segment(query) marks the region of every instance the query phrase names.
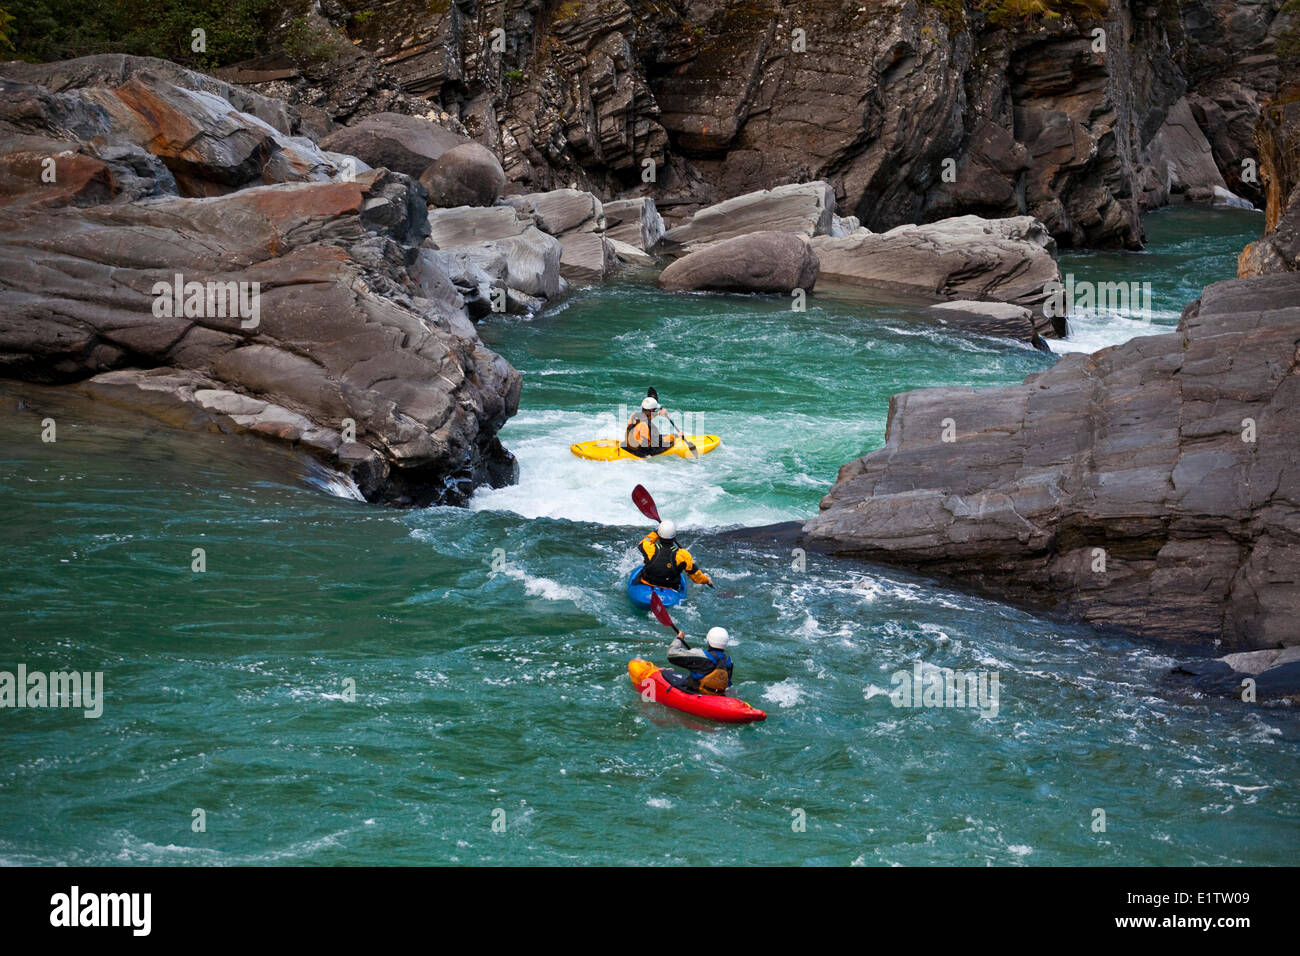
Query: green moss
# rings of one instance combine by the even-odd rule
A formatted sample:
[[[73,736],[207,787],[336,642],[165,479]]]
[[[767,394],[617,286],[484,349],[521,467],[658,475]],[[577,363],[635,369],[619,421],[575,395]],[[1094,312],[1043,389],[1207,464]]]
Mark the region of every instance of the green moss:
[[[1065,16],[1080,22],[1089,22],[1103,19],[1109,9],[1109,0],[974,0],[975,8],[984,12],[992,25],[1012,29],[1028,27]]]
[[[337,39],[326,32],[314,29],[306,18],[298,17],[291,22],[284,39],[284,49],[300,66],[308,68],[322,65],[333,59],[338,53]]]
[[[1278,32],[1275,50],[1279,63],[1287,73],[1293,73],[1300,68],[1300,0],[1288,0],[1279,8],[1278,18],[1288,14],[1292,19],[1290,24]]]

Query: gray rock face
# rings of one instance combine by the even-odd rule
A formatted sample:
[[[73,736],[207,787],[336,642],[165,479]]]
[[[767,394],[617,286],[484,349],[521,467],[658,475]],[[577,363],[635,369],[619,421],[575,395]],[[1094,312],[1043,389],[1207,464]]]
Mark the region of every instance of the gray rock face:
[[[663,238],[665,231],[664,221],[658,212],[653,199],[648,197],[633,198],[603,203],[603,207],[606,223],[606,236],[612,240],[628,244],[644,252],[655,250]]]
[[[845,466],[804,534],[830,550],[949,576],[987,593],[1046,606],[1087,621],[1173,641],[1221,641],[1225,650],[1263,649],[1300,643],[1294,623],[1300,611],[1300,411],[1300,273],[1212,284],[1186,311],[1176,333],[1141,338],[1089,355],[1073,354],[1021,385],[987,390],[940,388],[904,393],[892,398],[885,447]]]
[[[604,279],[617,263],[614,247],[605,237],[606,219],[601,201],[594,194],[572,189],[563,189],[542,193],[533,193],[508,198],[506,202],[525,216],[529,216],[542,231],[557,238],[561,244],[561,274],[572,282],[596,282]]]
[[[501,194],[507,181],[497,158],[483,146],[470,142],[449,149],[421,174],[420,181],[428,190],[430,204],[445,208],[464,206],[491,206]]]
[[[525,297],[514,301],[523,311],[534,312],[548,300],[554,300],[568,290],[560,266],[563,249],[559,240],[540,231],[529,217],[521,217],[511,205],[492,207],[464,207],[430,210],[430,245],[440,251],[455,252],[466,273],[466,282],[481,289],[485,280],[489,289],[503,287]],[[482,307],[473,304],[470,309],[477,317]]]
[[[698,211],[686,222],[667,231],[663,240],[678,245],[708,243],[761,231],[783,232],[807,237],[826,235],[831,231],[836,209],[834,190],[825,182],[786,185],[741,195]]]
[[[1148,161],[1152,169],[1143,205],[1153,208],[1166,204],[1172,195],[1183,195],[1189,199],[1205,202],[1225,202],[1232,194],[1218,168],[1209,142],[1194,116],[1188,100],[1185,96],[1172,106],[1163,124],[1148,147]],[[1238,200],[1249,208],[1250,203]]]
[[[769,231],[753,233],[709,244],[670,264],[660,275],[658,283],[662,288],[679,291],[696,290],[767,293],[790,293],[796,288],[811,292],[818,278],[818,260],[806,241],[791,233]]]
[[[467,138],[424,118],[394,113],[383,112],[365,116],[354,124],[335,131],[320,142],[323,149],[356,156],[373,168],[384,167],[418,178],[448,150],[471,141]]]
[[[1034,330],[1039,335],[1065,334],[1042,316],[1048,284],[1062,279],[1054,257],[1055,243],[1042,224],[1028,216],[988,221],[971,215],[918,226],[901,226],[880,235],[862,230],[843,238],[818,236],[808,240],[820,261],[822,279],[947,299],[968,299],[1006,302],[1029,308],[1037,317]]]
[[[336,167],[310,140],[289,135],[233,106],[199,81],[189,90],[142,69],[113,90],[88,85],[61,93],[6,80],[0,107],[0,375],[53,385],[71,385],[101,399],[161,417],[180,426],[251,432],[310,455],[351,477],[367,500],[399,504],[462,503],[478,484],[513,481],[516,465],[495,434],[517,407],[520,375],[479,340],[453,277],[418,249],[429,231],[424,189],[408,176],[382,169],[322,182]],[[56,151],[59,182],[47,190],[39,179],[37,158]],[[220,186],[221,196],[176,198],[177,182],[197,192]]]

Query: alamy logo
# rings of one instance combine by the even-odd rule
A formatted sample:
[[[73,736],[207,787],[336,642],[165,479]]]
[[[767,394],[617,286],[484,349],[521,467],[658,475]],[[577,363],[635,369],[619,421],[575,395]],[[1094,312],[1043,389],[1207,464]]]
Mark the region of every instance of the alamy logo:
[[[81,893],[78,886],[73,885],[69,893],[56,893],[51,898],[50,924],[55,927],[131,927],[135,936],[148,936],[151,931],[151,893]]]
[[[911,672],[899,670],[890,677],[893,688],[889,694],[894,707],[956,708],[965,707],[979,709],[982,717],[996,718],[999,708],[1000,676],[999,672],[971,671],[961,672],[949,668],[927,667],[916,661]]]
[[[86,718],[99,718],[103,713],[103,672],[28,672],[25,664],[20,664],[16,672],[0,671],[0,708],[84,708]]]
[[[1065,317],[1075,312],[1119,313],[1150,320],[1152,316],[1151,282],[1137,283],[1076,281],[1072,274],[1066,274],[1064,283],[1054,280],[1044,284],[1043,291],[1046,297],[1042,306],[1046,317]]]
[[[237,317],[241,319],[241,328],[254,330],[260,323],[260,282],[227,281],[185,282],[182,274],[176,273],[172,282],[160,281],[153,284],[152,293],[155,297],[152,310],[155,317],[216,318]]]

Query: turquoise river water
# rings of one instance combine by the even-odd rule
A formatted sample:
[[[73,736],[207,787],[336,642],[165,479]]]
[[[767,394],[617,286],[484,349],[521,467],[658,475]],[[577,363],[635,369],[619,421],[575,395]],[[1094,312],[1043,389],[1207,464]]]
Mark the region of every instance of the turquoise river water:
[[[190,434],[40,390],[7,391],[0,407],[0,516],[5,530],[0,582],[0,670],[103,672],[103,716],[65,708],[0,710],[0,864],[159,864],[1293,864],[1300,846],[1300,721],[1292,710],[1189,697],[1161,683],[1179,653],[960,593],[904,572],[737,542],[721,530],[809,517],[841,464],[881,444],[890,394],[933,384],[1010,384],[1055,360],[1015,343],[935,329],[915,303],[814,296],[802,315],[777,298],[667,295],[629,279],[580,293],[539,317],[484,323],[481,334],[525,374],[521,411],[501,434],[522,464],[519,485],[477,494],[470,507],[401,511],[359,504],[325,474],[287,472],[279,451],[242,437]],[[645,483],[720,588],[697,593],[674,615],[692,638],[721,623],[735,636],[736,694],[769,712],[767,722],[744,727],[708,726],[638,698],[626,676],[629,657],[662,658],[668,632],[629,604],[621,587],[647,524],[628,499],[634,483]],[[1151,316],[1080,316],[1064,349],[1093,348],[1171,327],[1204,283],[1234,275],[1236,252],[1262,228],[1258,214],[1174,209],[1149,217],[1149,252],[1062,256],[1076,278],[1153,282]],[[699,461],[587,463],[568,454],[569,443],[602,434],[652,383],[689,430],[723,434],[724,445]],[[999,675],[998,710],[894,707],[890,676],[918,665]],[[58,422],[57,442],[40,441],[42,418]],[[203,548],[207,570],[192,571],[193,549]]]

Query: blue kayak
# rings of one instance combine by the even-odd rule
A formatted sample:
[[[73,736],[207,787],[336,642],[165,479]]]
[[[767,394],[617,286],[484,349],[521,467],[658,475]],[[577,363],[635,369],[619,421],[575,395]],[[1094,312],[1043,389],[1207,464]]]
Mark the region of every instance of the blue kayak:
[[[627,582],[627,591],[630,599],[637,607],[646,610],[650,608],[652,594],[657,593],[665,607],[670,607],[678,604],[685,599],[687,592],[686,579],[683,575],[680,590],[662,587],[656,587],[638,582],[643,568],[637,567],[632,573]]]

